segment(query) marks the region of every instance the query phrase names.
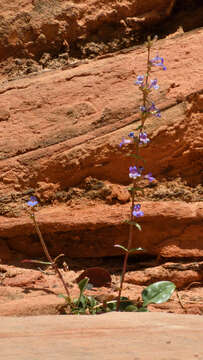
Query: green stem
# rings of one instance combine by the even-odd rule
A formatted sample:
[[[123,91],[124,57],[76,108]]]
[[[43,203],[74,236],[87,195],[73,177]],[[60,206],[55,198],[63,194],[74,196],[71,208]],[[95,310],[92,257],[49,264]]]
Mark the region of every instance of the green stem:
[[[45,254],[48,260],[51,264],[52,268],[54,269],[56,274],[57,274],[63,285],[67,295],[70,300],[70,293],[63,277],[56,263],[56,261],[55,263],[50,255],[44,240],[41,232],[37,223],[34,212],[31,215],[31,219],[32,219],[37,233],[39,237],[40,241],[41,244]]]
[[[123,266],[120,283],[119,291],[117,299],[117,302],[116,311],[119,311],[120,304],[122,291],[123,289],[123,285],[127,268],[127,263],[129,255],[129,251],[131,248],[133,237],[133,224],[130,224],[129,230],[129,234],[127,250],[125,253],[124,259]],[[134,191],[135,185],[135,180],[133,180],[132,200],[131,205],[131,213],[130,220],[133,221],[134,219],[133,212],[135,200],[135,189]]]

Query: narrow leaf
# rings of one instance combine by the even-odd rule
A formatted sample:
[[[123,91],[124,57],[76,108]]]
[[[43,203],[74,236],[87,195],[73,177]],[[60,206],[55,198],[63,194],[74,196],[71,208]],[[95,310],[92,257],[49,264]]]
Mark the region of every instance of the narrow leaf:
[[[129,250],[129,253],[132,253],[136,251],[144,251],[144,249],[140,247],[136,248],[134,248]]]
[[[143,125],[139,125],[135,130],[139,130],[143,128]]]
[[[131,225],[133,225],[137,227],[140,232],[142,229],[140,225],[140,224],[137,223],[133,221],[129,221],[127,220],[126,222]]]
[[[21,261],[23,263],[38,263],[48,265],[52,265],[52,263],[51,262],[47,262],[38,260],[30,260],[26,259]]]
[[[113,246],[116,247],[123,249],[121,250],[124,250],[124,252],[128,252],[128,249],[121,245],[117,244]]]

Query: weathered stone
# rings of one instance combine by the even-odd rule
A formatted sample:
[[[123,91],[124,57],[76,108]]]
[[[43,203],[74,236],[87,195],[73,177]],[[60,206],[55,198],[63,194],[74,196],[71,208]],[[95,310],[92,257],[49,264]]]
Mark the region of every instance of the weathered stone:
[[[181,360],[202,359],[203,355],[202,346],[202,331],[203,321],[202,317],[191,315],[180,315],[153,313],[108,313],[108,314],[96,316],[48,316],[20,318],[1,318],[0,344],[2,357],[9,360],[16,359],[24,360],[28,359],[32,360],[58,357],[61,360],[67,359],[67,353],[70,360],[82,359],[115,360],[156,360],[158,355],[158,359],[176,359]]]

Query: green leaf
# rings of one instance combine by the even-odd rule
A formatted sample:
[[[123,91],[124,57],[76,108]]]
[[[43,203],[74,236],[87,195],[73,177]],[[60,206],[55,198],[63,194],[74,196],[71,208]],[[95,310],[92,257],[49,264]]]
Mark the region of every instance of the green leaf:
[[[143,290],[142,295],[143,303],[143,307],[145,307],[151,303],[155,303],[159,304],[167,301],[171,296],[176,287],[175,284],[169,281],[160,281],[150,285],[146,288]]]
[[[125,309],[126,312],[137,312],[138,310],[137,306],[130,304],[132,305],[128,305]]]
[[[137,227],[140,232],[142,229],[140,225],[140,224],[137,223],[133,221],[130,221],[126,220],[125,222],[131,225],[133,225]]]
[[[127,154],[128,157],[132,157],[138,159],[140,159],[144,161],[144,158],[139,155],[135,154]]]
[[[86,278],[82,279],[78,284],[80,291],[81,295],[82,295],[84,291],[87,286],[89,280],[86,276]]]
[[[78,303],[78,307],[84,309],[84,311],[87,307],[87,297],[85,295],[81,295],[80,297],[80,301]]]
[[[140,247],[136,248],[134,248],[129,250],[129,254],[134,252],[137,251],[144,251],[144,249]]]
[[[139,125],[135,130],[139,130],[143,128],[143,125]]]
[[[121,297],[121,299],[119,309],[121,311],[126,311],[126,308],[129,306],[134,305],[132,301],[131,302],[128,298],[124,297]]]
[[[92,296],[87,296],[89,306],[92,308],[98,304],[98,301]]]
[[[148,312],[148,311],[147,307],[143,307],[143,306],[139,308],[138,308],[137,312]]]
[[[116,247],[123,249],[121,250],[124,250],[124,252],[128,252],[128,249],[121,245],[117,244],[113,246]]]
[[[130,191],[135,191],[135,188],[133,187],[128,187],[127,190]]]
[[[64,299],[67,304],[71,304],[71,300],[70,297],[67,296],[63,294],[58,294],[57,296]]]
[[[66,300],[69,298],[63,294],[58,294],[57,296],[61,298],[64,298]]]
[[[137,223],[133,224],[137,227],[140,232],[142,229],[140,225],[140,224]]]
[[[80,302],[83,295],[83,293],[87,286],[89,279],[87,278],[85,278],[81,280],[78,284],[80,290],[80,294],[77,301],[77,304],[78,306]]]

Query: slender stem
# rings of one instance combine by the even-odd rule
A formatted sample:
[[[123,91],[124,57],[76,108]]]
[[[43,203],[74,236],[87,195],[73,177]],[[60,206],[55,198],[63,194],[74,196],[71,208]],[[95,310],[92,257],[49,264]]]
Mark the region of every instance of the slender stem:
[[[53,268],[60,279],[63,285],[65,290],[68,297],[69,298],[70,298],[70,294],[69,290],[61,273],[56,263],[56,261],[55,263],[50,255],[44,240],[41,232],[37,223],[34,212],[31,215],[31,217],[35,226],[36,231],[38,235],[43,249],[46,256],[48,260],[51,264],[52,268]]]
[[[117,299],[117,302],[116,311],[118,311],[120,306],[121,292],[122,294],[123,285],[125,277],[127,267],[127,263],[129,255],[129,251],[131,248],[133,237],[133,225],[131,222],[129,229],[129,234],[127,250],[129,250],[125,252],[123,266],[120,283],[119,291]],[[132,200],[131,205],[131,212],[130,221],[132,222],[134,219],[133,212],[135,200],[135,180],[133,180]]]

